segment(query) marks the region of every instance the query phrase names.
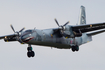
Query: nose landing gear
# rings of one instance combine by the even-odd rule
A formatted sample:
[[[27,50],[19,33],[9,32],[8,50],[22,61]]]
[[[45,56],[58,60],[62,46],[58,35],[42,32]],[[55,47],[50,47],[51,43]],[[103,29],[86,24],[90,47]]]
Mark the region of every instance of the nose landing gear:
[[[28,52],[27,51],[27,55],[30,59],[30,57],[34,57],[35,55],[34,51],[32,51],[32,48],[30,44],[29,44],[27,48]]]

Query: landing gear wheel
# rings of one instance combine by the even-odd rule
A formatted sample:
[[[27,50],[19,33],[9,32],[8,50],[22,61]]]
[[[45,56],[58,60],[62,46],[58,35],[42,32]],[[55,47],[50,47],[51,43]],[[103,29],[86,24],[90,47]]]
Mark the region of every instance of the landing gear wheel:
[[[77,46],[72,46],[72,50],[73,52],[78,51],[79,51],[79,47]]]
[[[31,51],[31,56],[34,57],[35,55],[34,51]]]
[[[72,51],[75,52],[75,46],[72,46]]]
[[[75,46],[75,50],[78,51],[79,51],[79,47],[77,46]]]
[[[28,51],[32,51],[32,47],[27,47],[27,49]]]
[[[34,51],[29,52],[31,51],[27,52],[27,55],[30,59],[30,57],[34,57],[35,55]]]
[[[28,52],[27,51],[27,55],[30,59],[30,57],[34,57],[35,55],[34,51],[32,51],[32,48],[30,44],[29,45],[27,48]]]
[[[31,55],[31,52],[27,52],[27,55],[30,59]]]

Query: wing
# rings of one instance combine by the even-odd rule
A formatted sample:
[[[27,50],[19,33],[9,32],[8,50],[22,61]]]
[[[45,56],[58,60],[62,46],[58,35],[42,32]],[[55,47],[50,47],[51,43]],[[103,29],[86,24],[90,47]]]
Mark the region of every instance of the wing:
[[[74,37],[78,37],[82,36],[82,33],[93,31],[101,29],[104,29],[105,28],[105,23],[98,23],[94,24],[88,24],[78,25],[74,26],[68,25],[69,27],[70,28],[63,32],[65,33],[63,33],[60,31],[62,30],[58,28],[54,29],[53,30],[53,36],[54,34],[57,35],[59,37],[65,36],[66,37],[70,37],[68,38],[72,37],[76,36]],[[93,33],[87,34],[90,35],[94,35],[104,32],[104,30],[102,31],[98,31]],[[74,36],[71,35],[74,34]]]
[[[76,31],[80,30],[82,34],[83,33],[88,32],[96,30],[103,29],[105,28],[105,23],[97,23],[95,24],[90,24],[80,25],[72,26],[72,30],[76,32]]]
[[[12,34],[8,35],[0,36],[0,39],[9,38],[18,36],[15,34]]]
[[[92,36],[105,32],[105,30],[102,30],[98,31],[86,34]]]

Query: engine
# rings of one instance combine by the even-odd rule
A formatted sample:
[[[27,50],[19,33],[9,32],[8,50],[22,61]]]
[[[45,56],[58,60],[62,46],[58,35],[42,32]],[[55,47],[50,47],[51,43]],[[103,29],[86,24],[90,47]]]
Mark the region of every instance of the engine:
[[[5,42],[16,41],[17,40],[16,37],[5,37],[4,40]]]
[[[82,34],[80,30],[73,31],[71,26],[67,26],[65,27],[64,36],[70,38],[78,37],[82,36]]]

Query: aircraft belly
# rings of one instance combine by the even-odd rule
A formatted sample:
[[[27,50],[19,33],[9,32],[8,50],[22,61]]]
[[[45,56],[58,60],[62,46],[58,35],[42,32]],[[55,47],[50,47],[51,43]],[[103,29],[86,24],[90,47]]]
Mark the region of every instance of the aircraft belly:
[[[46,46],[51,47],[63,49],[70,49],[70,45],[68,44],[68,40],[64,38],[47,38],[42,40],[38,40],[36,41],[35,39],[28,42],[28,44],[38,45],[42,46]]]
[[[44,42],[36,41],[35,42],[31,42],[30,44],[43,46],[52,47],[62,49],[70,49],[70,45],[63,44],[59,43],[48,42]]]

